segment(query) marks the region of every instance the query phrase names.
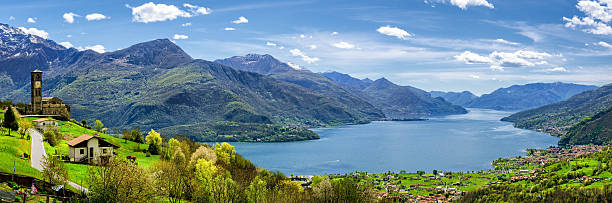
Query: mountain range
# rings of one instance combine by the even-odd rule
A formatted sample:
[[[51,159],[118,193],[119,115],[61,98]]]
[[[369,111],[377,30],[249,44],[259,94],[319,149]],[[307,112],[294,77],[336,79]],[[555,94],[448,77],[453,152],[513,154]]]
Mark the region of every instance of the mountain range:
[[[584,119],[591,117],[609,108],[612,104],[612,84],[608,84],[597,89],[583,92],[563,101],[516,113],[502,119],[504,121],[514,122],[516,127],[535,130],[549,133],[560,136],[566,134],[569,128],[578,123]]]
[[[513,111],[529,109],[565,100],[576,94],[589,90],[592,90],[598,88],[597,86],[556,82],[554,83],[534,83],[522,85],[513,85],[509,87],[498,89],[489,94],[484,94],[465,104],[465,107],[472,108],[480,108],[500,110]]]
[[[162,39],[141,43],[113,52],[99,53],[89,50],[80,50],[64,47],[50,40],[25,33],[19,29],[0,23],[0,99],[29,103],[29,73],[37,68],[43,71],[43,96],[57,96],[71,106],[72,118],[89,121],[102,120],[105,126],[112,128],[151,128],[183,133],[200,140],[209,140],[210,136],[219,137],[214,129],[224,129],[225,121],[265,125],[280,125],[319,126],[363,123],[384,118],[388,108],[378,108],[371,97],[363,97],[341,87],[342,85],[320,74],[311,72],[291,64],[283,63],[268,55],[251,55],[220,60],[213,62],[193,58],[169,40]],[[397,86],[385,80],[372,81],[373,87],[361,94],[376,92],[376,88],[391,86],[408,92],[399,98],[415,103],[423,101],[443,107],[439,109],[429,104],[406,105],[401,107],[406,116],[422,116],[444,114],[465,113],[465,109],[450,104],[442,99],[434,99],[415,88]],[[195,125],[198,132],[185,129]],[[260,129],[260,125],[250,127]],[[308,137],[313,137],[308,133],[304,133]],[[230,132],[240,131],[235,129]]]
[[[468,91],[458,92],[449,92],[435,91],[431,91],[430,93],[432,97],[441,97],[455,105],[464,106],[464,107],[475,99],[479,97]]]
[[[396,85],[385,78],[381,78],[374,81],[367,79],[358,79],[346,74],[333,71],[328,71],[320,74],[338,83],[343,88],[357,96],[371,103],[378,108],[382,109],[386,116],[390,118],[408,118],[434,116],[456,114],[463,114],[468,111],[458,105],[454,105],[440,97],[434,98],[426,91],[413,87]]]
[[[98,53],[90,50],[80,51],[73,48],[68,49],[50,40],[27,34],[16,28],[1,23],[0,27],[1,61],[0,82],[2,89],[0,99],[8,99],[18,102],[29,103],[29,73],[35,69],[43,70],[43,95],[58,97],[71,106],[72,117],[81,120],[102,120],[105,125],[112,128],[151,128],[160,129],[187,125],[224,121],[231,121],[241,123],[280,124],[292,124],[312,126],[361,123],[384,116],[379,110],[360,100],[354,100],[366,110],[349,107],[344,103],[300,86],[257,73],[238,70],[221,64],[192,58],[179,47],[167,39],[163,39],[137,44],[122,50],[104,53]],[[201,132],[191,132],[192,136],[201,136]]]

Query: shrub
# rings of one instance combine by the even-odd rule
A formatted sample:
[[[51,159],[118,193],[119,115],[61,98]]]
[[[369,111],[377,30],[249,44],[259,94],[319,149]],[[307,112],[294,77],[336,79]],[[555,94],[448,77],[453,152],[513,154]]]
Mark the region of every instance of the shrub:
[[[44,135],[45,140],[52,146],[56,146],[57,142],[56,144],[56,136],[54,131],[48,130],[49,131],[45,131],[43,135]]]
[[[150,151],[149,153],[148,151],[146,154],[146,157],[150,157],[151,155]]]

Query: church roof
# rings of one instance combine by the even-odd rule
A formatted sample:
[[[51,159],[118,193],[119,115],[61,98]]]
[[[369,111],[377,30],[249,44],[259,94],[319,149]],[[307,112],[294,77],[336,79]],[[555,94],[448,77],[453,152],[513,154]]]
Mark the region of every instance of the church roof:
[[[43,72],[37,69],[31,72]]]
[[[56,97],[42,97],[42,101],[48,101],[56,99],[54,100],[60,100],[60,101],[62,100]]]

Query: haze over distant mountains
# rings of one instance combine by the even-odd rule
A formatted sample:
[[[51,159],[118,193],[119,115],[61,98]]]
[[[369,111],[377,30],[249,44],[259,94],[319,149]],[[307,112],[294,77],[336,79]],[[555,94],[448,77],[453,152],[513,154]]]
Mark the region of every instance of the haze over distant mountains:
[[[565,100],[573,96],[582,92],[598,88],[597,86],[573,84],[569,83],[555,82],[557,83],[534,83],[522,85],[515,85],[505,88],[500,88],[489,94],[485,94],[478,97],[468,91],[460,92],[447,92],[433,91],[429,93],[435,97],[439,96],[455,104],[470,108],[480,108],[500,110],[510,111],[523,110],[537,107]]]

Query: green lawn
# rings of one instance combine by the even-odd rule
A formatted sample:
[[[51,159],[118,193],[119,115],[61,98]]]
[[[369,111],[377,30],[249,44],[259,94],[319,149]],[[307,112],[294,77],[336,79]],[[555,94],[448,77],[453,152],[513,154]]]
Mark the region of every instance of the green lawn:
[[[13,168],[15,168],[15,173],[18,174],[36,177],[38,177],[39,173],[37,170],[31,167],[29,161],[26,159],[20,157],[25,153],[30,154],[30,140],[22,139],[16,132],[11,136],[7,136],[8,132],[5,128],[0,128],[0,159],[3,161],[0,161],[0,171],[2,172],[13,173]]]
[[[136,143],[131,141],[127,141],[107,134],[97,132],[94,130],[85,128],[77,124],[67,121],[59,121],[59,130],[62,135],[61,139],[57,140],[58,144],[55,146],[50,146],[48,142],[44,143],[45,150],[48,155],[56,155],[54,154],[68,155],[68,148],[67,141],[87,133],[91,135],[96,133],[107,141],[120,147],[113,150],[118,154],[117,158],[125,158],[127,155],[136,156],[138,164],[145,169],[150,167],[160,159],[160,155],[153,155],[147,158],[145,153],[141,152],[134,152],[138,149],[147,149],[149,145]],[[13,172],[13,163],[15,163],[16,173],[29,176],[38,177],[40,172],[30,166],[28,160],[20,157],[24,153],[30,154],[30,140],[21,139],[17,132],[11,132],[12,136],[7,136],[8,130],[4,128],[0,128],[0,161],[0,172]],[[86,188],[86,181],[89,173],[88,169],[95,166],[80,164],[66,163],[66,167],[68,171],[71,181],[79,184],[83,183]],[[37,119],[36,117],[28,117],[27,119],[31,121]],[[0,110],[0,118],[2,118],[4,111]]]

